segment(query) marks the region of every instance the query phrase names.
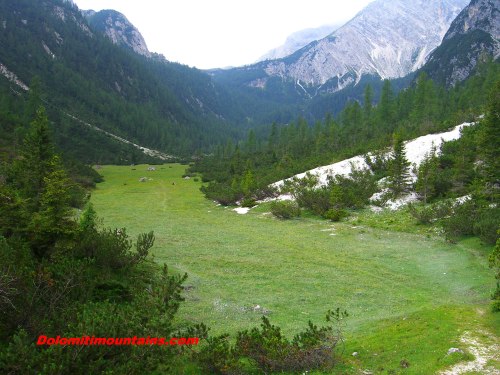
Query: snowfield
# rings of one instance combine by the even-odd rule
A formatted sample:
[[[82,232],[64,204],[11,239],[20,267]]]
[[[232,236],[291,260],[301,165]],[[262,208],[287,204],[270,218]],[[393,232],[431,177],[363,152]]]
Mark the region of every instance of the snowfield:
[[[437,154],[440,152],[440,147],[442,143],[460,138],[461,134],[461,130],[465,127],[475,124],[466,122],[457,126],[450,131],[436,134],[430,134],[405,142],[406,157],[411,164],[410,171],[414,166],[418,168],[424,159],[431,151],[434,145]],[[353,168],[360,170],[367,170],[369,167],[365,161],[365,155],[359,155],[348,159],[332,164],[315,168],[287,179],[278,181],[272,185],[280,189],[286,181],[295,178],[301,179],[305,177],[307,173],[317,177],[319,186],[327,185],[328,176],[342,175],[347,176],[352,172]],[[385,152],[383,156],[390,156],[393,150]],[[413,180],[417,177],[411,173]],[[369,152],[367,155],[371,155]]]
[[[461,129],[476,124],[466,122],[456,126],[451,131],[422,136],[404,143],[406,157],[410,163],[410,175],[415,183],[417,176],[413,173],[413,169],[417,169],[423,161],[431,152],[434,149],[435,154],[439,154],[441,146],[444,142],[455,140],[461,137]],[[365,160],[366,155],[370,156],[373,154],[369,153],[365,155],[360,155],[332,164],[315,168],[299,174],[287,179],[278,181],[271,185],[279,189],[283,186],[285,181],[295,179],[302,179],[308,174],[316,176],[318,180],[318,187],[328,184],[328,177],[337,175],[348,176],[354,169],[361,170],[370,169]],[[407,204],[418,200],[418,195],[414,192],[410,193],[395,200],[390,200],[385,203],[384,207],[394,211],[401,208]],[[369,200],[375,202],[383,197],[388,189],[383,189],[379,192],[374,194]],[[277,199],[291,199],[289,194],[284,194]],[[392,156],[392,150],[388,150],[382,155],[388,157]],[[380,211],[381,207],[371,206],[373,211]]]

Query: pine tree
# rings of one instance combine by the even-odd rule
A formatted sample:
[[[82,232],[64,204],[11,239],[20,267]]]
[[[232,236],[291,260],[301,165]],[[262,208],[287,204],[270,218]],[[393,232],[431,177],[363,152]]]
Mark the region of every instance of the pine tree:
[[[364,93],[364,101],[363,105],[364,119],[365,123],[367,123],[371,120],[373,104],[373,91],[372,86],[368,84],[365,88]]]
[[[75,228],[75,223],[71,219],[70,196],[69,191],[71,183],[66,173],[62,167],[59,157],[55,154],[50,163],[50,171],[43,181],[43,188],[40,196],[39,209],[33,213],[31,221],[27,227],[31,233],[31,246],[35,253],[39,258],[43,257],[57,241],[72,233]]]
[[[393,139],[394,147],[393,156],[390,162],[389,187],[394,197],[397,197],[404,193],[408,191],[410,187],[410,179],[409,170],[410,164],[406,157],[405,152],[405,147],[402,138],[398,135],[394,135]]]
[[[436,154],[436,148],[433,146],[430,151],[426,156],[420,166],[418,170],[418,177],[416,185],[416,191],[422,196],[424,203],[427,203],[429,199],[433,197],[436,192],[435,185],[438,178],[438,167],[439,163]]]
[[[393,124],[394,118],[394,96],[390,80],[385,79],[383,85],[380,98],[377,109],[379,123],[386,129],[391,129],[395,125]]]
[[[488,184],[493,185],[500,182],[500,81],[498,81],[492,91],[490,95],[487,114],[482,122],[480,137],[480,147],[479,151],[485,164],[485,179]]]
[[[47,116],[43,107],[39,107],[33,120],[29,131],[25,138],[21,151],[21,157],[14,165],[11,174],[16,177],[12,179],[14,184],[19,190],[23,198],[29,198],[30,202],[29,206],[35,211],[39,208],[40,197],[44,184],[44,179],[50,173],[54,156],[54,146],[51,139]]]

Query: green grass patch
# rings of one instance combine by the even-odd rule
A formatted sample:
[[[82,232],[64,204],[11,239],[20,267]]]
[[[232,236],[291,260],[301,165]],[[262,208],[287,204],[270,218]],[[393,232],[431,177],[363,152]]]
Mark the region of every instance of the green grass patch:
[[[202,182],[182,179],[185,167],[178,165],[156,166],[156,171],[147,171],[146,165],[132,167],[105,166],[99,171],[106,178],[93,193],[92,202],[107,226],[126,227],[130,235],[154,230],[156,238],[153,254],[158,263],[166,263],[177,272],[188,272],[186,299],[179,312],[179,322],[204,322],[210,326],[214,334],[226,332],[231,333],[258,325],[263,312],[289,336],[301,331],[309,320],[322,325],[327,309],[340,307],[351,313],[346,329],[348,358],[343,369],[347,374],[352,368],[368,368],[379,373],[398,373],[425,374],[447,366],[446,351],[458,338],[465,325],[494,327],[499,321],[488,313],[479,318],[475,308],[488,310],[489,298],[495,285],[493,273],[487,266],[487,254],[492,247],[484,247],[472,238],[453,245],[415,225],[406,212],[374,214],[364,212],[347,221],[333,223],[304,215],[299,219],[279,220],[271,216],[267,205],[261,205],[242,215],[205,199],[199,190]],[[357,357],[349,357],[354,350],[361,354]]]

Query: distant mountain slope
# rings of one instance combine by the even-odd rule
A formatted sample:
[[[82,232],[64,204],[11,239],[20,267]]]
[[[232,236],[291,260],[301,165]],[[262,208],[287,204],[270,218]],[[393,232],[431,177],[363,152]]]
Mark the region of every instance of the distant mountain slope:
[[[333,32],[338,29],[341,25],[325,25],[317,28],[310,28],[298,31],[290,35],[286,40],[284,44],[271,50],[261,57],[258,61],[261,61],[277,59],[285,57],[304,47],[310,43],[317,40],[322,39]]]
[[[396,78],[405,76],[422,66],[433,49],[439,45],[449,26],[458,13],[468,4],[468,0],[419,0],[415,1],[395,0],[376,0],[360,12],[349,22],[325,38],[311,43],[293,54],[284,58],[263,62],[237,69],[242,73],[246,71],[249,79],[243,82],[246,86],[263,88],[276,77],[283,81],[294,83],[298,89],[312,96],[322,92],[335,92],[360,81],[363,75],[377,76],[383,78]],[[223,71],[222,75],[235,73]]]
[[[467,78],[475,68],[480,58],[490,57],[496,60],[500,57],[500,2],[495,0],[473,0],[454,20],[444,38],[442,44],[433,52],[423,70],[434,80],[447,86],[451,86]]]
[[[114,44],[126,47],[141,55],[151,58],[151,54],[148,49],[145,40],[137,28],[132,24],[128,20],[124,15],[114,10],[102,10],[98,12],[90,10],[83,12],[89,23],[92,28],[105,34]]]
[[[113,44],[108,37],[102,35],[102,30],[89,24],[78,8],[70,2],[59,0],[18,0],[0,2],[0,63],[7,75],[14,76],[29,86],[34,76],[39,76],[43,95],[54,106],[98,127],[138,144],[170,154],[188,155],[236,133],[229,124],[236,116],[232,97],[214,84],[209,75],[201,71],[167,61],[158,55],[148,58],[138,54],[126,46]],[[70,151],[79,150],[87,155],[99,155],[95,141],[88,141],[86,147],[79,147],[86,142],[84,137],[72,139],[71,132],[78,133],[75,129],[82,125],[70,122],[55,131],[67,131],[64,148]],[[106,21],[110,12],[103,12],[102,15]],[[130,30],[123,22],[123,30]]]

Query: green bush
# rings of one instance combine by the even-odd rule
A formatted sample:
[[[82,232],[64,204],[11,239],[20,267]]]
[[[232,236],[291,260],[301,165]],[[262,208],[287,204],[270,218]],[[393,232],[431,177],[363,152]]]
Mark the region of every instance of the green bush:
[[[225,206],[235,205],[237,201],[243,197],[242,193],[233,189],[230,185],[223,183],[217,183],[211,182],[206,186],[202,186],[200,189],[205,195],[208,199],[214,200]],[[205,183],[207,181],[201,180]]]
[[[474,223],[478,217],[478,210],[477,203],[472,198],[461,204],[455,206],[451,215],[443,221],[443,227],[447,240],[454,242],[456,241],[458,237],[465,235],[474,235]]]
[[[330,220],[334,222],[338,222],[344,218],[349,216],[349,212],[347,210],[340,208],[331,208],[322,216],[326,219]]]
[[[271,213],[276,217],[282,219],[289,219],[301,216],[301,211],[299,207],[296,202],[292,201],[275,201],[271,203]]]
[[[195,359],[207,373],[216,374],[224,374],[239,373],[239,362],[229,341],[229,336],[226,334],[214,337],[209,337],[205,340],[206,342],[202,347],[199,352],[195,353]]]
[[[280,327],[271,325],[269,319],[263,315],[261,329],[254,328],[250,331],[242,331],[238,333],[235,348],[235,352],[238,356],[251,359],[262,373],[285,372],[295,372],[318,369],[330,369],[334,364],[334,356],[336,347],[342,340],[342,324],[348,313],[337,310],[328,312],[326,321],[332,324],[319,328],[309,321],[307,330],[296,335],[291,342],[282,335]]]
[[[254,199],[250,197],[245,197],[241,202],[241,206],[244,207],[251,208],[255,206],[256,205],[256,201]]]
[[[490,244],[495,244],[499,236],[497,232],[498,226],[500,222],[500,208],[495,207],[493,208],[487,208],[480,211],[477,219],[473,226],[474,234],[478,235],[483,242]]]
[[[408,209],[411,215],[416,219],[418,224],[429,224],[434,221],[443,219],[448,217],[453,214],[453,204],[448,201],[443,201],[430,205],[426,205],[418,207],[412,203],[408,204]]]
[[[305,189],[298,194],[297,198],[297,202],[299,206],[307,209],[318,215],[322,216],[331,207],[330,200],[330,195],[329,190],[325,187],[314,189]]]

